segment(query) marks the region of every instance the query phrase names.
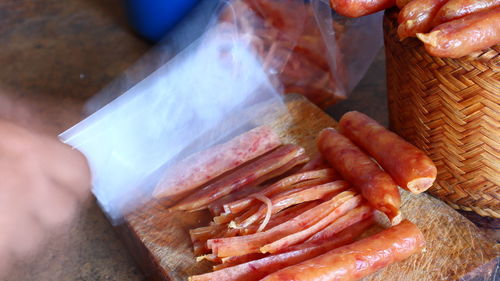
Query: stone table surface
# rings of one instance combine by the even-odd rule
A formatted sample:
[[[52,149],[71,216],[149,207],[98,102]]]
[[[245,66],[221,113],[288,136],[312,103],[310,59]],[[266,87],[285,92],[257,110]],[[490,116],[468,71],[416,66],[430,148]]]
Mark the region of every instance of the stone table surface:
[[[109,83],[148,51],[152,45],[137,37],[126,24],[126,20],[119,0],[2,0],[0,7],[0,117],[10,119],[35,131],[57,135],[80,120],[84,102]],[[113,228],[93,200],[89,200],[81,209],[78,217],[69,225],[52,233],[39,253],[17,265],[5,281],[92,280],[145,280]],[[349,100],[339,103],[327,111],[337,119],[344,111],[356,109],[363,111],[387,125],[387,115],[384,56],[382,51]]]

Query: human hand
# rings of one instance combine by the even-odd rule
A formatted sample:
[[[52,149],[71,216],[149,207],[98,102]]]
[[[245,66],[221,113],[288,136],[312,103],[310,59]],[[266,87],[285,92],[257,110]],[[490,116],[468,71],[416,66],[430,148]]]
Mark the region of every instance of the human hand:
[[[78,206],[90,193],[90,172],[85,157],[79,152],[51,137],[36,134],[0,119],[0,278],[11,263],[26,256],[36,250],[46,232],[69,221],[75,214]]]

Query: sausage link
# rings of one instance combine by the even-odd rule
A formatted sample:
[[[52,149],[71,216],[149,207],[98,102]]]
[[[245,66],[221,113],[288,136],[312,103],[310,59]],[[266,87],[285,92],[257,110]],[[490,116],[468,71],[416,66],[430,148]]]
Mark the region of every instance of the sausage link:
[[[339,123],[340,132],[348,137],[353,142],[377,160],[377,161],[399,186],[414,193],[420,193],[431,187],[437,175],[437,170],[431,159],[422,151],[406,141],[396,134],[388,130],[369,117],[359,112],[354,111],[344,114]]]
[[[287,144],[275,150],[248,164],[241,167],[198,190],[182,200],[176,205],[170,208],[171,211],[178,210],[192,211],[207,208],[212,202],[233,192],[249,186],[257,185],[270,178],[270,175],[276,176],[286,172],[281,168],[285,167],[285,170],[290,170],[297,164],[295,160],[300,159],[305,155],[305,150],[301,147],[291,144]],[[306,158],[300,161],[307,162],[310,159]],[[293,162],[293,165],[287,165]]]
[[[414,0],[396,0],[396,6],[400,9],[401,9],[405,6],[410,2]]]
[[[207,241],[207,246],[212,249],[213,253],[220,257],[227,257],[260,252],[260,248],[265,245],[289,235],[300,231],[310,227],[325,217],[342,204],[356,195],[354,191],[344,191],[331,199],[311,209],[310,209],[290,220],[265,231],[249,235],[226,238],[211,239]]]
[[[450,0],[442,6],[435,16],[432,22],[432,26],[434,27],[440,24],[463,17],[467,15],[487,10],[495,7],[500,6],[500,0]]]
[[[364,198],[375,208],[383,212],[392,220],[399,216],[400,196],[397,186],[391,177],[385,172],[352,142],[332,128],[327,128],[320,132],[318,139],[318,146],[319,150],[327,160],[340,174],[344,179],[353,184],[355,188],[359,189]]]
[[[417,34],[417,37],[423,42],[428,53],[434,56],[441,57],[458,58],[469,54],[475,51],[482,50],[500,43],[500,6],[493,9],[469,15],[459,19],[442,24],[433,29],[430,33],[424,34]]]
[[[395,5],[396,0],[330,0],[331,5],[334,10],[339,14],[348,17],[354,18],[359,17],[377,12],[391,7]]]
[[[306,243],[287,248],[284,252],[229,267],[217,266],[217,268],[222,268],[221,270],[204,274],[189,277],[188,281],[207,281],[211,280],[224,281],[250,281],[257,280],[271,273],[291,265],[293,265],[325,253],[339,247],[350,243],[370,226],[373,224],[373,220],[365,220],[346,229],[329,239],[318,244]],[[233,257],[226,259],[222,259],[223,262],[242,258],[241,257]],[[262,255],[260,254],[250,254],[242,257]]]
[[[379,233],[348,245],[335,249],[324,254],[292,266],[287,267],[269,275],[261,280],[266,281],[289,280],[305,280],[309,281],[320,280],[340,280],[347,281],[358,280],[386,266],[403,260],[415,253],[420,251],[424,247],[425,243],[423,235],[416,225],[406,220],[395,226],[394,226]]]
[[[433,19],[435,15],[441,7],[447,0],[413,0],[403,7],[399,14],[398,19],[399,26],[397,31],[400,39],[402,40],[408,37],[414,37],[418,33],[422,33],[430,31],[432,28],[431,24]]]
[[[220,175],[264,154],[282,144],[279,138],[269,126],[261,126],[240,135],[223,144],[217,145],[198,153],[194,154],[168,169],[163,178],[155,189],[154,196],[157,198],[172,196],[192,190],[197,188]]]

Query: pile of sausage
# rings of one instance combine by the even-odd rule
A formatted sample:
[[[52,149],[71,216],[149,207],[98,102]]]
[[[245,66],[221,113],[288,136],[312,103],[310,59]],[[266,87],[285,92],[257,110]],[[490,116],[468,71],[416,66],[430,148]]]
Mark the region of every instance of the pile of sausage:
[[[398,18],[398,34],[401,40],[410,37],[417,37],[423,42],[428,53],[434,56],[456,58],[500,44],[500,0],[369,0],[330,0],[333,8],[340,14],[350,17],[357,17],[376,12],[396,5],[401,9]]]
[[[399,186],[415,193],[423,192],[433,184],[436,176],[436,167],[424,153],[362,113],[349,111],[339,121],[339,131],[328,127],[321,131],[317,139],[319,154],[310,159],[301,146],[282,143],[269,127],[265,126],[255,128],[227,142],[193,155],[172,168],[175,172],[160,182],[155,191],[156,198],[168,198],[186,191],[190,193],[170,207],[170,211],[191,211],[208,209],[214,217],[208,226],[189,230],[197,260],[214,261],[213,272],[189,277],[190,280],[357,280],[393,263],[403,260],[422,249],[425,243],[423,235],[415,225],[406,219],[401,222]],[[385,213],[394,226],[367,237],[365,231],[373,225],[375,212]]]
[[[305,96],[314,103],[323,108],[330,106],[339,100],[345,98],[343,88],[338,86],[338,81],[346,81],[341,78],[345,74],[341,66],[341,56],[336,57],[337,73],[332,73],[329,64],[326,46],[320,31],[317,25],[311,5],[300,0],[280,0],[276,1],[258,0],[235,0],[221,13],[220,21],[236,24],[241,34],[249,39],[262,59],[264,67],[271,77],[276,78],[277,84],[284,85],[284,93],[297,93]],[[338,33],[342,32],[342,27],[337,25],[332,26]]]

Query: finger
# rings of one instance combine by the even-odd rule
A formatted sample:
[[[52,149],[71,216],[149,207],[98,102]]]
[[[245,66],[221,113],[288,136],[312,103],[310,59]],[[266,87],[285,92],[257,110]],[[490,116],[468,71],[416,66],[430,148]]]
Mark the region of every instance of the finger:
[[[32,213],[36,219],[38,219],[43,226],[48,229],[59,226],[71,220],[75,215],[76,209],[79,204],[75,195],[65,188],[58,186],[58,184],[54,182],[41,181],[37,183],[37,187],[33,192],[37,199],[32,200]]]
[[[0,280],[3,280],[3,277],[6,276],[8,268],[9,268],[12,262],[11,259],[12,259],[11,255],[12,255],[9,245],[11,245],[11,240],[12,235],[11,230],[12,223],[8,222],[8,218],[7,214],[0,213]]]
[[[3,280],[8,275],[8,271],[11,265],[11,263],[9,255],[11,253],[4,252],[0,252],[0,280]]]
[[[15,258],[22,258],[34,252],[37,248],[43,238],[43,231],[37,220],[32,215],[31,210],[22,207],[20,208],[14,208],[9,212],[0,214],[0,252],[2,253],[3,267],[5,268],[11,264]]]
[[[13,254],[17,259],[22,259],[35,253],[41,244],[44,237],[44,232],[42,228],[37,219],[35,219],[32,215],[24,214],[24,217],[19,220],[16,224],[13,233],[14,235],[10,238],[11,243],[10,247]]]
[[[52,169],[52,176],[55,181],[59,183],[60,186],[67,188],[73,192],[81,200],[83,200],[90,196],[91,174],[87,160],[82,153],[66,145],[61,144],[58,148],[59,152],[57,155],[59,155],[58,159],[53,159],[52,165],[57,165],[57,169]]]

